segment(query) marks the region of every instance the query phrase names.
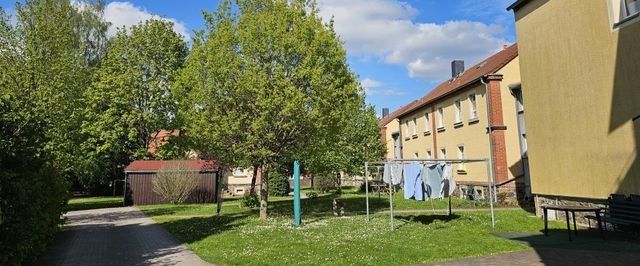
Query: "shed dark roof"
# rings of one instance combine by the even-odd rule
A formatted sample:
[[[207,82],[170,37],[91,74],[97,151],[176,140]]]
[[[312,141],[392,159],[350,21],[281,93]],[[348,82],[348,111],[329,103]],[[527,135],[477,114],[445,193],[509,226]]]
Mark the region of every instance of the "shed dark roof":
[[[130,163],[125,169],[125,173],[136,172],[145,172],[150,173],[157,172],[162,169],[169,169],[172,167],[183,165],[194,171],[206,172],[210,172],[215,171],[221,168],[221,166],[218,162],[210,160],[137,160]]]
[[[441,98],[449,94],[464,88],[469,85],[477,81],[481,78],[486,75],[492,74],[499,70],[518,56],[518,51],[517,44],[514,44],[505,48],[500,51],[468,69],[455,79],[445,81],[424,96],[418,100],[414,101],[403,108],[402,112],[396,115],[399,118]]]

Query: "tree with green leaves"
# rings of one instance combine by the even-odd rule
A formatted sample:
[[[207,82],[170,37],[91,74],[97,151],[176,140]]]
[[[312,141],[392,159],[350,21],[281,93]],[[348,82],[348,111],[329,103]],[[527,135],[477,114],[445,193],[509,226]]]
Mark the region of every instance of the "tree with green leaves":
[[[174,119],[176,112],[176,100],[171,88],[186,58],[188,50],[186,44],[180,35],[173,31],[173,24],[167,21],[153,19],[142,22],[129,28],[121,28],[110,42],[108,51],[95,75],[95,80],[87,93],[87,120],[82,126],[82,132],[88,136],[84,144],[84,149],[98,169],[105,169],[103,176],[121,176],[123,167],[133,160],[150,157],[147,150],[152,133],[161,129],[172,129],[177,127]],[[103,182],[111,180],[97,179]]]
[[[206,28],[197,34],[191,53],[176,87],[176,93],[188,96],[180,102],[179,118],[183,121],[189,137],[202,156],[214,158],[231,165],[252,166],[260,171],[261,218],[267,218],[268,190],[268,172],[304,156],[315,156],[323,152],[321,144],[339,140],[350,121],[362,107],[363,91],[347,64],[345,51],[331,23],[323,24],[314,1],[300,0],[237,0],[234,7],[231,1],[223,1],[213,14],[205,13]]]
[[[86,3],[81,7],[75,2],[56,0],[28,0],[16,4],[15,17],[11,19],[0,9],[0,86],[0,201],[0,265],[18,264],[42,251],[62,222],[60,218],[68,195],[68,182],[83,171],[76,162],[81,154],[77,148],[83,137],[79,129],[83,119],[84,93],[90,83],[92,73],[99,64],[105,40],[106,23],[101,18],[102,2]]]

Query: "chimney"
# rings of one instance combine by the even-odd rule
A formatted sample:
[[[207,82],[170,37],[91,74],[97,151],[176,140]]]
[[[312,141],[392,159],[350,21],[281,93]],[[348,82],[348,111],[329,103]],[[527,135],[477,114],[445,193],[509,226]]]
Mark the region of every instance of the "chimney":
[[[452,76],[452,78],[455,78],[460,74],[464,72],[464,61],[462,60],[455,60],[451,62]]]
[[[382,118],[388,117],[389,115],[389,108],[383,108],[382,111]]]

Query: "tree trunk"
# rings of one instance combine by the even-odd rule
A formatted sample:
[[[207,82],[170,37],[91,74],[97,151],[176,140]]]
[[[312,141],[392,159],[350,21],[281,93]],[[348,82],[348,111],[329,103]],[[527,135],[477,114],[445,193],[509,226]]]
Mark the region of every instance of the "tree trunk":
[[[250,189],[250,194],[252,195],[256,195],[255,186],[256,188],[256,182],[260,183],[260,172],[261,168],[257,165],[254,165],[253,167],[253,171]]]
[[[341,193],[342,195],[341,185],[342,187],[341,177],[341,173],[338,172],[336,175],[336,185],[337,183],[336,190],[336,194],[340,195]]]
[[[260,193],[261,198],[260,203],[260,220],[264,220],[268,218],[267,206],[268,208],[268,170],[263,166],[260,167],[261,172]]]

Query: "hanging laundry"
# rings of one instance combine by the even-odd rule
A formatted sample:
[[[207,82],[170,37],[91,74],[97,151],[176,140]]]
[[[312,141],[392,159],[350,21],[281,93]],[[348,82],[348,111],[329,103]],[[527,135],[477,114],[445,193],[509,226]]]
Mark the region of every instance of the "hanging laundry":
[[[422,177],[421,178],[422,172],[422,166],[418,163],[413,163],[404,166],[404,195],[405,199],[424,200],[424,187]]]
[[[390,163],[386,162],[384,165],[383,174],[383,181],[388,184],[391,183],[391,174]]]
[[[426,191],[427,198],[435,199],[436,198],[442,198],[442,191],[443,169],[443,164],[431,164],[433,165],[428,165],[424,167],[424,171],[423,180]]]
[[[453,165],[449,163],[444,166],[443,171],[443,197],[451,197],[451,196],[455,191],[457,187],[457,185],[454,179],[453,178]]]
[[[394,163],[390,164],[391,179],[391,183],[392,185],[396,185],[400,184],[403,177],[403,165],[400,163]]]

